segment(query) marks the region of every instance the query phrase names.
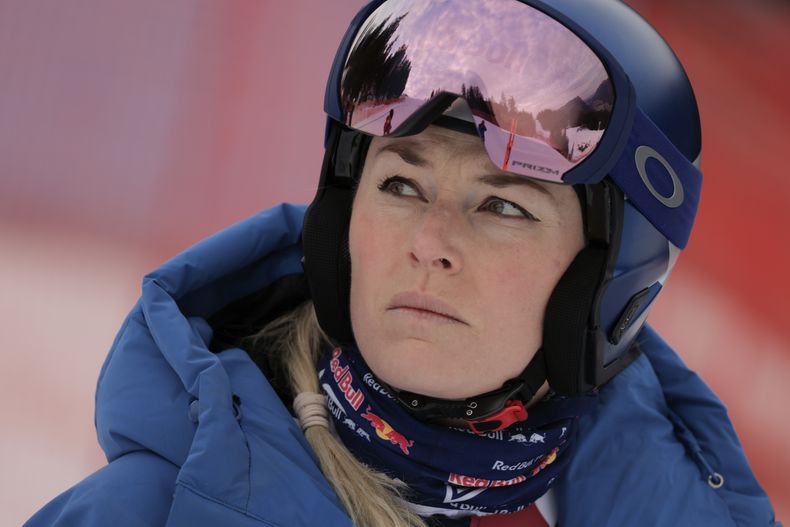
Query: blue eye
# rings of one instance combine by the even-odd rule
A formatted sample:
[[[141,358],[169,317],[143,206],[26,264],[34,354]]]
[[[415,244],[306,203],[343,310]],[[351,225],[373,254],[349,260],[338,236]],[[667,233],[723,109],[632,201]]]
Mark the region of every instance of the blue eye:
[[[492,213],[502,217],[519,219],[521,218],[539,222],[540,220],[526,210],[522,207],[512,202],[494,197],[492,197],[487,199],[479,209],[479,210]]]

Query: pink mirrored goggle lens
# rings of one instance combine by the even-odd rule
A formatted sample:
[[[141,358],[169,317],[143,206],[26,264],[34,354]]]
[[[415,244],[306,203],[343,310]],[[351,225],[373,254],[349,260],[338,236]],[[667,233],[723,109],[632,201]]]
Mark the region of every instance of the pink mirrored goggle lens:
[[[463,98],[471,111],[472,118],[492,161],[505,171],[550,181],[561,181],[563,175],[587,158],[599,145],[610,121],[614,100],[613,84],[602,62],[582,40],[562,24],[540,11],[515,0],[388,0],[373,12],[361,27],[347,57],[341,83],[341,100],[346,125],[368,134],[382,136],[392,134],[438,94],[452,94]]]

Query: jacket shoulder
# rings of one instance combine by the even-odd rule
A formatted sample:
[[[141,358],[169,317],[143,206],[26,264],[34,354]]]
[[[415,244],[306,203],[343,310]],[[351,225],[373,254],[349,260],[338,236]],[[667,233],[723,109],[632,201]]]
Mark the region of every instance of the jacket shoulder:
[[[56,526],[106,527],[161,526],[167,522],[178,469],[173,464],[150,452],[139,451],[119,457],[58,496],[47,504],[25,523],[23,527]]]
[[[661,387],[663,397],[667,404],[667,417],[673,423],[675,436],[685,447],[687,454],[700,469],[705,486],[721,499],[736,525],[778,525],[769,499],[754,475],[724,404],[699,376],[685,365],[680,356],[648,325],[639,337],[639,342]],[[723,485],[714,489],[708,482],[719,478]]]
[[[558,488],[561,525],[594,524],[612,526],[625,524],[699,526],[776,526],[770,503],[752,474],[723,405],[710,390],[650,328],[646,327],[638,340],[644,354],[600,390],[596,411],[580,420],[578,449]],[[724,485],[717,488],[709,484],[709,477],[716,474],[724,476]]]

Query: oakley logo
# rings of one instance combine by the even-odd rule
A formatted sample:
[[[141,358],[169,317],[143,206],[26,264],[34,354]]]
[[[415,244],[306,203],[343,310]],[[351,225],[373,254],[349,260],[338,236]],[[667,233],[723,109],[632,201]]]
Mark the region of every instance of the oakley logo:
[[[685,197],[684,188],[676,172],[666,159],[654,149],[647,146],[641,146],[636,149],[635,158],[636,166],[642,180],[650,193],[660,202],[668,208],[678,208],[683,204]],[[660,162],[672,179],[673,187],[673,193],[669,196],[665,196],[658,192],[653,185],[648,176],[646,166],[649,159],[652,158]]]

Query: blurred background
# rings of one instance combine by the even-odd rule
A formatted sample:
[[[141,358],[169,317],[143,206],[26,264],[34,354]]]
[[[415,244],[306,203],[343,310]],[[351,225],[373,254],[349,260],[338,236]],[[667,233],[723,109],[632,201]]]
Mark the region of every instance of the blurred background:
[[[45,502],[105,463],[93,430],[93,392],[100,365],[125,314],[137,298],[142,276],[167,258],[222,227],[281,201],[305,202],[311,198],[323,155],[323,89],[336,45],[361,0],[237,0],[229,3],[212,0],[0,0],[0,401],[0,525],[18,525]],[[698,369],[727,405],[758,479],[772,497],[779,520],[790,521],[790,498],[785,481],[790,469],[790,314],[786,274],[790,268],[790,175],[786,162],[790,144],[790,6],[786,2],[762,0],[629,0],[671,43],[688,71],[700,102],[704,134],[703,167],[706,177],[697,229],[650,319],[693,368]]]

